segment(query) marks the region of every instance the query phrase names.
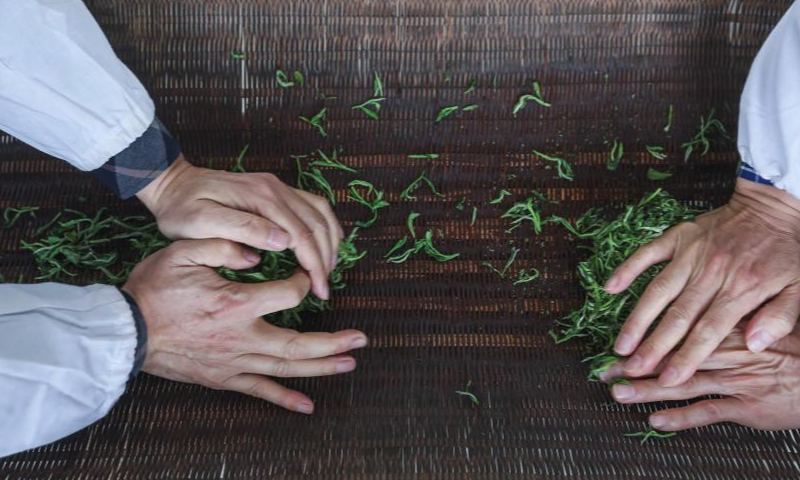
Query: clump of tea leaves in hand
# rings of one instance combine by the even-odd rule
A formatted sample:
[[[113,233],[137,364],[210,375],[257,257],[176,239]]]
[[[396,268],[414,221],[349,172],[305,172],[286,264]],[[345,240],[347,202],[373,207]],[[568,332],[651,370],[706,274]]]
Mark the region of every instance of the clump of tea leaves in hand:
[[[261,251],[262,259],[258,266],[247,270],[237,271],[222,267],[217,270],[223,277],[229,280],[242,283],[259,283],[285,279],[290,277],[300,265],[291,249],[278,252],[270,251]],[[352,232],[341,242],[336,266],[329,277],[329,283],[332,290],[340,290],[346,287],[343,278],[344,272],[352,268],[366,255],[367,251],[359,251],[355,244],[360,229],[354,228]],[[309,293],[297,307],[277,312],[263,317],[272,323],[281,327],[294,328],[302,324],[302,315],[320,313],[330,309],[330,303],[317,297],[313,293]]]
[[[583,338],[588,342],[589,356],[584,360],[590,364],[590,380],[597,380],[599,374],[606,370],[619,360],[612,348],[621,327],[649,283],[663,268],[663,264],[653,266],[635,280],[627,290],[616,295],[609,294],[602,287],[617,267],[643,245],[648,244],[674,225],[694,218],[699,212],[686,206],[659,188],[647,195],[638,203],[626,206],[618,216],[610,220],[604,219],[599,210],[591,209],[576,220],[574,225],[560,217],[552,217],[553,221],[560,223],[576,238],[588,242],[582,247],[590,253],[589,257],[578,265],[577,272],[585,297],[583,305],[558,322],[551,335],[559,344],[575,338]]]

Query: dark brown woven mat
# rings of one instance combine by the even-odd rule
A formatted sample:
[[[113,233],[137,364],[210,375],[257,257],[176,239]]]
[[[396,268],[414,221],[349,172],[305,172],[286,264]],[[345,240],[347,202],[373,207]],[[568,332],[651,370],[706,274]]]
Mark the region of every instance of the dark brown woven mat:
[[[521,230],[507,235],[499,206],[487,204],[502,187],[520,195],[534,187],[561,201],[556,211],[573,216],[592,206],[634,200],[657,185],[645,178],[646,168],[657,164],[643,151],[646,144],[665,144],[676,174],[662,185],[679,198],[720,205],[729,195],[737,157],[732,141],[715,147],[713,153],[683,165],[679,146],[695,132],[701,116],[714,106],[729,129],[735,131],[738,98],[756,50],[789,5],[790,0],[603,0],[268,0],[258,1],[94,0],[88,2],[122,59],[140,76],[158,104],[160,117],[180,139],[187,155],[198,164],[227,168],[244,145],[249,144],[248,169],[273,171],[292,182],[294,154],[343,146],[348,163],[386,192],[392,204],[360,243],[371,253],[347,278],[348,288],[335,299],[335,311],[306,322],[311,329],[359,328],[369,335],[373,344],[358,355],[359,369],[350,375],[285,382],[315,398],[317,413],[308,418],[244,396],[171,383],[141,374],[106,419],[60,442],[0,461],[0,478],[135,479],[187,478],[488,479],[525,478],[760,479],[799,478],[798,432],[765,433],[723,424],[643,445],[621,434],[641,429],[652,407],[615,405],[602,385],[587,383],[581,344],[553,345],[546,332],[582,298],[573,271],[581,255],[555,226],[536,238]],[[50,214],[68,205],[91,211],[108,204],[117,212],[142,211],[136,202],[120,203],[87,176],[0,135],[0,207],[34,203]],[[442,250],[462,252],[459,259],[443,264],[420,258],[401,265],[386,264],[381,257],[404,231],[407,214],[420,211],[419,226],[443,230]],[[0,271],[10,280],[34,278],[32,259],[16,246],[35,224],[2,233]],[[484,260],[504,262],[513,243],[523,249],[516,265],[541,269],[543,278],[524,287],[514,287],[479,265]],[[371,96],[372,71],[379,71],[388,91],[379,122],[348,107]],[[559,180],[529,153],[533,148],[566,156],[576,169],[575,183]],[[414,202],[400,201],[398,193],[425,168],[447,196],[443,199],[424,193]],[[297,118],[320,110],[319,92],[340,97],[329,103],[329,137],[324,140]],[[510,106],[537,78],[553,109],[529,107],[514,119]],[[339,201],[337,211],[348,226],[365,213],[345,199],[343,178],[331,176]],[[612,175],[604,168],[610,139],[621,138],[629,152],[621,169]],[[309,87],[283,90],[276,86],[275,68],[305,71]],[[433,119],[442,106],[475,102],[480,110],[434,124]],[[477,224],[470,227],[470,211],[453,208],[464,195],[480,208]],[[469,381],[482,404],[478,408],[454,393]],[[675,129],[669,137],[662,132],[670,103],[675,106]],[[436,161],[409,160],[407,153],[441,153]],[[468,98],[462,93],[473,76],[479,88]],[[245,62],[231,59],[231,50],[247,54]]]

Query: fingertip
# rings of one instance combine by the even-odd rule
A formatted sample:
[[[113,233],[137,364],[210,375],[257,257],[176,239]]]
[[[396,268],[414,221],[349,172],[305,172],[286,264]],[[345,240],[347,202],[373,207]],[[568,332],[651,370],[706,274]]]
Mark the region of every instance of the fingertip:
[[[626,333],[620,333],[617,338],[615,342],[614,349],[617,354],[623,356],[627,356],[631,354],[635,350],[636,346],[635,338],[631,335]]]
[[[248,264],[253,265],[258,264],[261,260],[261,256],[254,251],[246,247],[243,247],[242,252],[243,257]]]
[[[614,379],[622,377],[624,374],[622,367],[619,363],[616,363],[604,371],[597,375],[603,383],[608,383]]]
[[[310,400],[305,400],[296,404],[294,410],[299,413],[303,413],[304,414],[309,415],[313,414],[314,410],[314,403]]]
[[[754,353],[760,353],[773,344],[776,340],[775,336],[766,330],[760,330],[751,335],[747,340],[747,346],[750,351]]]
[[[606,283],[604,287],[605,292],[610,294],[614,294],[618,293],[619,276],[615,273]]]
[[[267,245],[270,250],[281,251],[289,248],[291,238],[289,234],[281,229],[277,228],[272,228],[269,233],[266,240]]]
[[[330,300],[330,291],[327,278],[324,274],[315,274],[313,281],[313,290],[316,296],[323,300]]]
[[[655,413],[650,416],[649,421],[650,425],[655,429],[666,431],[670,431],[670,422],[667,414],[661,413]]]

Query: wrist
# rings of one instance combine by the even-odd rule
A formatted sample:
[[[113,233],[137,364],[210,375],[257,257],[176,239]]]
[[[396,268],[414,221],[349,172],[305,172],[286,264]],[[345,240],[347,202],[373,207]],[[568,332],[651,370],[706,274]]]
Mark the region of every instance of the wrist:
[[[134,354],[134,360],[130,375],[131,378],[137,375],[142,369],[147,355],[148,333],[146,322],[137,302],[131,294],[124,289],[120,288],[119,290],[123,297],[130,307],[133,320],[135,325],[137,336],[137,342]]]
[[[172,185],[194,168],[185,158],[181,153],[176,161],[167,169],[143,189],[138,192],[136,196],[146,207],[152,213],[157,217],[158,215],[158,208],[160,201],[163,197],[165,192],[169,190]]]
[[[740,178],[736,182],[735,190],[728,205],[737,210],[747,210],[757,214],[772,225],[791,232],[800,235],[800,201],[792,195],[774,186],[762,184]]]

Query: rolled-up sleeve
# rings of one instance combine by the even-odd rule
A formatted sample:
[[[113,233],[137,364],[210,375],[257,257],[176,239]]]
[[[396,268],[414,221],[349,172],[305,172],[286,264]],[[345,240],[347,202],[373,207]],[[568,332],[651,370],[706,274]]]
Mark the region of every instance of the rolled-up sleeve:
[[[741,177],[758,183],[771,184],[800,198],[800,4],[794,3],[771,33],[759,52],[751,68],[741,100],[740,108],[738,146],[742,159]]]
[[[154,105],[145,89],[129,69],[117,58],[105,36],[81,0],[0,0],[0,128],[36,148],[86,171],[96,169],[129,146],[148,129],[154,119]]]
[[[79,430],[103,417],[123,393],[135,362],[137,347],[137,326],[131,308],[121,292],[114,287],[101,285],[82,287],[46,283],[34,285],[0,285],[0,457],[49,443]]]

